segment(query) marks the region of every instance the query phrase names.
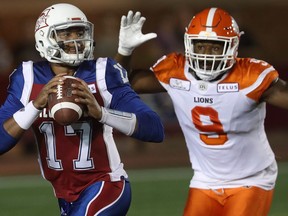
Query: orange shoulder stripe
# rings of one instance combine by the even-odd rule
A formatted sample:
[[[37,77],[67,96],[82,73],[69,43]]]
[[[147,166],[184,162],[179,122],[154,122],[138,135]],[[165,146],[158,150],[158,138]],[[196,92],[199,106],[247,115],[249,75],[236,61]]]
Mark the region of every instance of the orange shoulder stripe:
[[[157,62],[152,68],[158,80],[164,83],[168,84],[171,77],[184,80],[187,80],[184,74],[185,57],[181,54],[171,53],[170,55],[164,56],[157,61]]]
[[[238,57],[237,62],[228,75],[225,79],[221,81],[221,83],[234,82],[240,83],[239,84],[239,90],[244,89],[254,84],[257,80],[261,74],[267,70],[269,70],[267,74],[265,76],[262,82],[252,91],[247,94],[248,97],[256,101],[258,101],[262,94],[279,75],[277,71],[269,64],[266,62],[260,60],[248,58],[239,58]]]
[[[250,98],[256,101],[259,101],[260,97],[261,97],[265,90],[267,90],[273,81],[278,77],[278,73],[275,70],[270,72],[269,73],[264,79],[262,83],[255,89],[246,95]]]

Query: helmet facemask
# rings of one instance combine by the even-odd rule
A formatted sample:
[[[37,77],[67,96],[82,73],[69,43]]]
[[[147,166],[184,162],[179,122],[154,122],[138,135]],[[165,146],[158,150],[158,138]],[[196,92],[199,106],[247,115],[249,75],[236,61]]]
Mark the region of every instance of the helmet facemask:
[[[79,23],[73,22],[75,23],[67,23],[51,26],[48,32],[48,40],[50,44],[47,48],[47,56],[50,62],[60,63],[64,63],[68,65],[76,66],[85,60],[93,59],[93,51],[94,47],[92,27],[91,23]],[[65,34],[65,32],[69,32],[71,28],[72,29],[81,29],[81,37],[73,39],[63,40],[61,34]],[[69,52],[69,47],[74,50],[74,53]]]
[[[199,35],[191,35],[186,33],[184,37],[185,49],[185,54],[188,61],[189,66],[196,74],[201,80],[209,81],[214,79],[231,68],[235,62],[236,57],[239,43],[239,37],[232,37],[226,38],[222,37],[212,38],[199,37]],[[202,41],[205,42],[218,43],[223,46],[223,50],[221,54],[213,55],[215,54],[202,54],[195,52],[195,43]]]

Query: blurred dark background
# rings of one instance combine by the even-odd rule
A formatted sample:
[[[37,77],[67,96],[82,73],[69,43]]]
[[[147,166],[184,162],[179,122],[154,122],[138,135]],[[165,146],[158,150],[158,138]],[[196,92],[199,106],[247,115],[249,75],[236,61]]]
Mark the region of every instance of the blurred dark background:
[[[113,57],[117,50],[119,25],[121,16],[127,14],[128,10],[140,11],[147,19],[142,33],[156,32],[158,37],[137,48],[134,53],[133,60],[133,65],[139,67],[149,67],[159,58],[163,55],[173,51],[184,52],[183,37],[185,29],[194,14],[209,6],[221,7],[229,12],[236,20],[241,29],[245,32],[240,41],[239,57],[252,57],[264,60],[271,64],[277,69],[284,80],[288,80],[287,76],[288,66],[288,43],[287,38],[288,0],[223,0],[219,1],[211,0],[154,0],[150,2],[142,0],[75,0],[66,2],[78,6],[87,16],[89,21],[93,22],[95,26],[95,38],[96,44],[95,57],[109,56]],[[23,61],[31,60],[36,61],[41,60],[34,46],[34,28],[37,18],[44,9],[52,4],[62,2],[49,0],[42,1],[38,0],[1,0],[0,11],[0,105],[5,100],[9,77],[10,73]],[[166,139],[162,144],[140,142],[124,136],[116,132],[115,134],[122,159],[128,169],[175,166],[190,166],[184,139],[174,114],[170,99],[165,93],[156,95],[141,95],[144,101],[159,113],[165,125]],[[37,151],[32,132],[28,131],[18,145],[12,150],[4,155],[0,156],[0,176],[7,175],[40,173],[36,158]],[[278,161],[288,160],[288,111],[268,106],[266,124],[267,134]]]

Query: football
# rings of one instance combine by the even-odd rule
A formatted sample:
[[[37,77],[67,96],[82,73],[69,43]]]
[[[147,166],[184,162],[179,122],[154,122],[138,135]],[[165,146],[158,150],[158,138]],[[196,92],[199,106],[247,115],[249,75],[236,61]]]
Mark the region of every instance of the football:
[[[60,85],[57,85],[57,93],[53,93],[49,95],[48,102],[48,107],[51,117],[57,122],[62,125],[69,125],[76,121],[82,116],[84,107],[83,104],[77,103],[75,101],[76,96],[72,94],[73,86],[72,88],[72,83],[76,83],[78,82],[75,77],[71,76],[65,76],[64,84]]]

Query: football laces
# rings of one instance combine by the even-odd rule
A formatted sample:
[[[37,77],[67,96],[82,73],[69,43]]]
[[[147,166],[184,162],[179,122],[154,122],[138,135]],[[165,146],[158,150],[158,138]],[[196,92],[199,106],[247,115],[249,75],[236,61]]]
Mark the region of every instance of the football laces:
[[[63,86],[61,85],[57,85],[57,99],[62,99],[63,97],[63,92],[62,94],[63,90]]]

